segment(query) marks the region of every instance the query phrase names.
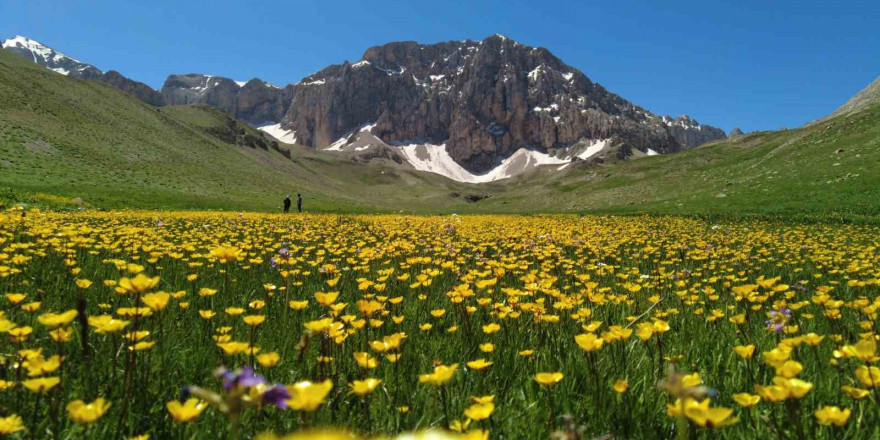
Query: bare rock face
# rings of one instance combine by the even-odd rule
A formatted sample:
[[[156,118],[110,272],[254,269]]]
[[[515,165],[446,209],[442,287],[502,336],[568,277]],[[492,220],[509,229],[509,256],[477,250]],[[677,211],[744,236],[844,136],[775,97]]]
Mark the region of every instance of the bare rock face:
[[[691,149],[708,142],[727,138],[727,136],[723,130],[715,127],[699,124],[696,120],[692,119],[687,115],[683,115],[673,119],[669,116],[664,116],[663,121],[667,126],[669,132],[684,149]]]
[[[165,81],[161,93],[168,105],[204,104],[223,110],[238,119],[253,124],[273,123],[281,120],[290,104],[293,94],[293,86],[282,89],[255,78],[245,83],[239,83],[228,78],[199,74],[188,74],[186,75],[170,75]]]
[[[118,71],[111,70],[102,75],[98,80],[105,82],[121,90],[134,96],[138,99],[154,106],[161,106],[165,105],[165,101],[160,92],[155,90],[143,83],[132,80],[122,75]]]
[[[525,46],[499,34],[478,42],[469,40],[427,45],[410,42],[392,43],[368,49],[360,62],[329,66],[295,84],[293,101],[282,122],[285,129],[296,130],[298,142],[316,148],[324,148],[362,125],[375,123],[372,133],[388,143],[417,140],[435,143],[446,142],[447,149],[454,160],[472,172],[482,172],[492,168],[501,159],[522,147],[543,150],[570,146],[581,139],[615,139],[622,144],[622,154],[631,149],[667,153],[701,143],[713,136],[724,138],[723,131],[694,123],[672,129],[664,120],[608,91],[578,70],[568,66],[545,49]]]
[[[744,135],[744,134],[739,127],[734,127],[736,128],[732,129],[728,136],[731,139],[739,137]]]

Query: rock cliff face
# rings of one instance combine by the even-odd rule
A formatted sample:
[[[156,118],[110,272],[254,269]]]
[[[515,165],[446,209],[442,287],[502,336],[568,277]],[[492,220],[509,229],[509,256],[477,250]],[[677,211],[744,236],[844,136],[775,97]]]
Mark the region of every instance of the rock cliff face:
[[[85,79],[91,79],[105,82],[121,90],[134,96],[142,101],[155,106],[161,106],[166,105],[165,101],[162,95],[157,91],[145,84],[137,81],[132,80],[122,75],[116,71],[112,70],[96,76],[86,75],[79,76]]]
[[[669,116],[663,116],[663,121],[670,133],[683,148],[687,149],[691,149],[708,142],[727,138],[726,133],[721,129],[701,124],[687,115],[683,115],[674,119]]]
[[[545,49],[525,46],[499,34],[479,42],[467,41],[423,45],[412,42],[392,43],[368,49],[359,62],[331,66],[305,78],[295,86],[293,101],[282,122],[284,129],[295,131],[299,143],[322,149],[361,126],[375,124],[371,132],[388,143],[418,140],[445,144],[452,158],[470,171],[481,172],[491,169],[503,158],[522,147],[543,150],[570,146],[581,139],[613,139],[622,145],[622,154],[631,149],[667,153],[725,136],[723,132],[688,119],[673,129],[664,120],[608,91],[578,70],[568,66]]]
[[[243,121],[253,124],[276,122],[282,118],[290,104],[293,94],[293,86],[282,89],[255,78],[247,82],[237,82],[228,78],[199,74],[188,74],[186,75],[170,75],[165,82],[161,93],[167,105],[205,104],[218,108]]]

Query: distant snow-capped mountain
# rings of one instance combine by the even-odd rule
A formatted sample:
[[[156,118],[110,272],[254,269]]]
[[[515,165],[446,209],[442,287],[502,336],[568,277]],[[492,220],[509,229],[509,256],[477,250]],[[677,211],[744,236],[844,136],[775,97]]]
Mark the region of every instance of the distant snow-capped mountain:
[[[77,77],[90,77],[103,74],[103,72],[90,64],[84,63],[63,53],[57,51],[34,40],[21,36],[16,36],[2,42],[2,48],[6,50],[32,60],[36,63],[62,74]]]
[[[165,105],[164,100],[159,92],[140,82],[132,80],[113,70],[105,72],[92,65],[78,60],[32,39],[20,36],[3,41],[2,48],[34,62],[58,73],[77,78],[94,80],[107,83],[134,96],[143,101],[153,105]]]

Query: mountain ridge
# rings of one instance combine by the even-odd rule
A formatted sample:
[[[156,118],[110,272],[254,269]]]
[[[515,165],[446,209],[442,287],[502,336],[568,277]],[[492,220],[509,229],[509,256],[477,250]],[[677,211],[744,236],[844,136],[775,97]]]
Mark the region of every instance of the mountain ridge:
[[[72,76],[106,82],[154,106],[202,103],[217,107],[254,126],[268,126],[287,140],[294,139],[313,148],[325,148],[359,126],[375,123],[378,137],[387,142],[417,140],[444,143],[455,161],[475,172],[486,172],[520,148],[548,151],[572,146],[580,140],[611,140],[620,159],[632,155],[636,151],[674,152],[726,137],[723,131],[707,125],[691,124],[687,115],[676,118],[671,124],[594,83],[579,70],[567,65],[545,48],[525,46],[497,33],[481,41],[469,40],[431,44],[395,42],[366,49],[360,62],[328,66],[296,83],[279,88],[256,78],[246,82],[214,75],[196,74],[170,74],[159,91],[112,71],[107,72],[65,56],[87,67]],[[468,67],[476,72],[474,81],[462,83],[468,96],[460,107],[454,100],[442,99],[443,87],[451,87],[446,76],[453,76],[451,72],[389,81],[361,74],[348,76],[356,83],[340,93],[330,90],[319,97],[328,77],[347,69],[367,72],[366,66],[376,63],[386,76],[395,75],[386,67],[408,65],[411,71],[419,70],[419,63],[437,63],[441,60],[423,56],[426,51],[445,54],[445,63],[452,57],[456,70],[465,68],[460,59],[476,56],[482,60]],[[515,74],[535,83],[532,97],[528,85],[519,84],[496,92],[487,89],[487,82],[496,82],[504,67],[494,62],[504,60],[504,51],[519,52],[511,61],[528,66],[528,75],[521,68]],[[50,69],[54,64],[17,45],[11,49],[3,47]],[[567,94],[582,101],[580,106],[554,101],[554,95]],[[327,99],[320,110],[309,112],[316,99]],[[36,43],[41,51],[55,50],[23,37],[15,37]],[[365,82],[371,86],[370,90],[353,90]],[[466,53],[457,55],[449,52],[466,48]],[[479,52],[484,43],[494,50]],[[420,88],[434,91],[422,95]],[[529,63],[524,57],[541,61]],[[523,96],[509,98],[508,93]]]

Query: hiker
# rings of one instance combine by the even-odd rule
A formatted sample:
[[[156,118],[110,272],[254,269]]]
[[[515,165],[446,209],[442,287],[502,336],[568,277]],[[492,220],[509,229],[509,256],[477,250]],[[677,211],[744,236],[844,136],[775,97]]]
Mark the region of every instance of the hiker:
[[[283,211],[284,213],[288,213],[291,205],[291,199],[289,194],[284,200],[283,203]]]
[[[297,196],[297,206],[298,212],[302,213],[302,197],[300,193],[298,193]]]

